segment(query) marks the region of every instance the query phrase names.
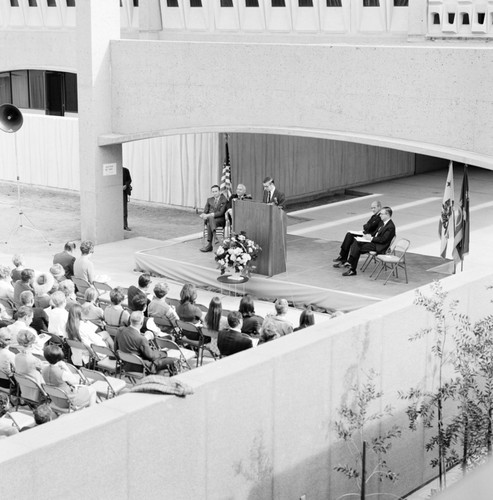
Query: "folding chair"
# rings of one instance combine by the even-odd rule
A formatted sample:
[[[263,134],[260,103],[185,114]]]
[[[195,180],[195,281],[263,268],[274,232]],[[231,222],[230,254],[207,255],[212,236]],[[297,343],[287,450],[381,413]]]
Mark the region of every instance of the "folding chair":
[[[181,347],[172,340],[160,337],[156,337],[155,342],[159,350],[163,350],[166,351],[169,357],[177,358],[179,361],[179,373],[191,369],[189,361],[195,358],[196,354],[194,351],[187,349]]]
[[[100,400],[105,399],[110,399],[118,395],[126,386],[126,382],[116,378],[107,376],[100,372],[82,367],[81,371],[84,376],[92,387],[94,387]]]
[[[177,324],[175,320],[170,320],[169,318],[165,317],[153,317],[155,325],[159,327],[161,331],[165,333],[169,333],[174,335],[178,333],[178,334],[182,334],[181,333]]]
[[[35,426],[35,421],[34,417],[32,413],[28,414],[21,411],[11,411],[6,414],[12,421],[15,426],[20,432],[26,429],[31,428]]]
[[[80,341],[68,339],[67,338],[66,342],[70,349],[71,353],[71,358],[72,363],[76,366],[82,366],[86,365],[89,367],[93,367],[96,361],[96,356],[93,350]],[[89,361],[85,364],[82,358],[83,358],[84,354],[88,355]],[[78,357],[80,356],[81,363],[74,362],[74,358]]]
[[[22,375],[18,374],[14,374],[14,378],[17,383],[19,390],[18,396],[23,400],[31,407],[36,407],[43,403],[48,399],[48,395],[42,386],[35,380],[29,377]],[[20,402],[18,399],[16,409],[17,410]]]
[[[367,257],[365,261],[360,268],[360,269],[363,273],[368,267],[371,263],[375,264],[375,266],[373,270],[375,270],[378,265],[376,258],[378,254],[379,253],[375,251],[372,251],[368,252]],[[394,236],[389,247],[386,252],[386,254],[389,254],[393,252],[394,244],[396,240],[396,237]]]
[[[104,329],[110,336],[113,340],[114,340],[119,331],[119,329],[122,327],[118,326],[115,326],[106,324]]]
[[[181,330],[182,336],[179,343],[193,347],[197,352],[196,366],[198,367],[199,363],[202,364],[203,353],[205,342],[204,337],[201,332],[200,328],[190,323],[179,320],[177,320],[177,327]]]
[[[119,350],[118,349],[117,354],[122,363],[122,374],[129,379],[130,382],[135,384],[138,379],[143,379],[146,375],[151,374],[149,370],[141,357],[135,354],[125,353]]]
[[[96,363],[94,368],[98,369],[103,372],[107,372],[119,376],[121,371],[121,364],[118,358],[116,353],[111,349],[109,347],[92,344],[91,347],[95,353],[96,357]]]
[[[94,281],[93,283],[94,289],[95,287],[98,292],[98,301],[103,303],[107,305],[111,304],[110,295],[109,295],[113,288],[108,284],[103,282]]]
[[[11,395],[15,386],[13,383],[13,378],[7,374],[7,373],[1,370],[0,371],[0,392],[2,392],[8,395],[9,396]]]
[[[225,229],[224,227],[216,226],[215,232],[216,234],[216,238],[221,244],[225,237]],[[207,225],[208,224],[204,223],[203,238],[206,243],[208,235]],[[213,246],[214,242],[214,241],[210,242]]]
[[[385,286],[393,274],[398,279],[398,269],[400,268],[404,269],[406,282],[408,284],[407,268],[405,259],[406,253],[410,245],[410,240],[402,238],[396,243],[392,254],[380,255],[376,257],[377,261],[380,265],[379,271],[375,278],[375,281],[379,277],[382,271],[390,271],[384,283]]]
[[[86,280],[82,278],[78,277],[72,276],[71,280],[72,280],[76,287],[76,296],[78,301],[84,301],[84,295],[86,290],[91,287],[91,284]]]
[[[166,302],[171,306],[175,307],[175,308],[179,306],[180,305],[180,301],[179,299],[169,298],[171,297],[166,297]]]
[[[62,389],[58,387],[47,384],[44,384],[44,388],[50,400],[50,406],[56,413],[60,414],[64,414],[73,412],[89,406],[90,401],[88,401],[82,405],[76,406],[73,401],[66,392]]]

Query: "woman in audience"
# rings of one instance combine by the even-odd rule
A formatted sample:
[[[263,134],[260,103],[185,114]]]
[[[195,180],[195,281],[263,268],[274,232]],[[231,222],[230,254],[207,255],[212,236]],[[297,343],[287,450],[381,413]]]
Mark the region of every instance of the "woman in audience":
[[[94,265],[90,259],[94,251],[94,244],[91,240],[86,240],[81,242],[80,248],[81,256],[76,259],[73,266],[74,276],[85,280],[92,285],[96,277]]]
[[[243,325],[241,330],[242,332],[252,336],[258,336],[260,332],[261,327],[263,323],[263,318],[255,314],[254,302],[251,295],[246,295],[241,299],[239,307],[239,311],[242,315],[243,319]]]
[[[0,264],[0,299],[8,300],[13,302],[14,298],[14,289],[11,282],[10,271],[9,267]]]
[[[115,287],[110,293],[110,297],[111,305],[107,306],[104,311],[104,320],[107,325],[113,327],[128,326],[130,316],[129,312],[124,309],[121,304],[125,298],[122,287]]]
[[[0,331],[0,370],[7,374],[8,376],[12,376],[15,366],[15,354],[9,350],[8,346],[10,345],[10,334],[7,328],[2,328]]]
[[[20,348],[20,352],[15,355],[15,373],[29,377],[41,384],[45,382],[40,372],[42,368],[42,362],[32,354],[33,347],[37,341],[37,335],[30,330],[25,330],[21,330],[17,335],[17,343]]]
[[[20,254],[14,254],[12,258],[12,261],[15,267],[14,268],[11,272],[11,276],[12,282],[13,283],[21,279],[21,273],[24,268],[23,260],[23,256]]]
[[[81,342],[89,348],[93,344],[100,346],[114,348],[113,341],[106,331],[96,332],[97,326],[91,322],[82,320],[82,308],[78,303],[70,308],[68,315],[68,320],[66,326],[66,334],[68,339]],[[89,362],[89,356],[88,352],[72,348],[72,361],[75,365],[80,366]]]
[[[84,385],[80,385],[80,380],[78,376],[70,372],[63,360],[64,356],[62,349],[56,345],[47,345],[44,349],[44,356],[50,365],[44,367],[42,372],[43,377],[47,384],[57,387],[65,391],[75,406],[79,406],[91,405],[95,403],[97,394],[93,387]]]
[[[66,309],[66,299],[65,294],[61,291],[56,291],[51,297],[51,303],[52,309],[48,310],[47,312],[49,320],[48,323],[48,332],[60,336],[65,337],[66,333],[66,326],[68,318],[68,312]]]
[[[222,316],[222,303],[219,297],[216,296],[211,299],[208,310],[203,321],[205,327],[211,330],[217,331],[229,328],[228,322],[226,317]],[[212,338],[207,336],[208,337],[204,337],[204,341],[208,346],[209,349],[219,356],[220,352],[217,346],[217,337]]]
[[[280,334],[278,330],[276,329],[272,323],[268,322],[266,325],[261,328],[260,333],[259,344],[261,344],[269,342],[274,340],[278,338],[280,338]]]
[[[180,293],[180,303],[177,307],[176,312],[181,320],[187,322],[193,323],[195,324],[201,321],[203,314],[200,308],[197,306],[195,304],[197,297],[196,287],[192,284],[184,284]]]
[[[85,292],[84,297],[85,301],[82,307],[82,319],[86,321],[90,321],[102,328],[104,324],[104,316],[103,309],[95,304],[98,297],[98,293],[96,289],[90,286]]]
[[[4,438],[14,434],[17,434],[19,431],[10,418],[2,418],[6,414],[7,414],[10,408],[10,401],[8,395],[4,393],[0,393],[0,438]]]
[[[63,292],[65,296],[66,302],[65,306],[68,311],[73,305],[78,304],[76,297],[75,288],[75,284],[70,280],[65,280],[59,284],[59,291]]]
[[[313,325],[315,324],[315,319],[313,311],[306,309],[302,311],[302,312],[299,319],[299,325],[298,327],[294,329],[294,331],[298,331]]]

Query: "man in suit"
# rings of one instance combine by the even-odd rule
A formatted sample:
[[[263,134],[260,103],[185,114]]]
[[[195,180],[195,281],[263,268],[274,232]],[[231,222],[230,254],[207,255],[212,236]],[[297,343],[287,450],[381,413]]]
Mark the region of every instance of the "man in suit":
[[[335,263],[333,267],[342,267],[347,260],[350,248],[354,241],[356,236],[362,236],[369,233],[372,237],[383,223],[379,214],[382,206],[380,201],[373,201],[370,207],[372,215],[368,221],[363,226],[363,230],[360,234],[353,232],[347,232],[343,241],[340,252],[338,257],[333,260]]]
[[[222,356],[227,356],[251,348],[253,345],[251,338],[247,335],[241,332],[243,322],[241,313],[238,311],[231,311],[227,317],[229,328],[219,331],[217,345]]]
[[[231,196],[228,202],[228,206],[226,214],[226,218],[232,223],[232,214],[233,200],[237,199],[238,200],[252,200],[252,195],[247,193],[246,186],[243,184],[238,184],[236,189],[236,193]]]
[[[391,219],[392,215],[392,209],[389,207],[383,207],[380,212],[380,217],[383,223],[374,235],[367,234],[362,237],[357,237],[351,246],[347,263],[350,267],[347,271],[343,273],[343,276],[352,276],[357,274],[356,271],[360,255],[371,251],[375,251],[378,253],[383,253],[387,250],[396,234],[395,225]]]
[[[64,251],[59,253],[55,254],[53,258],[53,264],[60,264],[63,268],[65,272],[65,277],[70,280],[73,275],[73,266],[76,259],[73,254],[77,246],[75,242],[71,241],[65,243],[64,247]]]
[[[228,205],[228,201],[224,195],[220,191],[220,187],[214,184],[211,188],[212,197],[208,198],[208,199],[203,212],[200,216],[205,222],[207,229],[207,245],[200,249],[203,252],[208,252],[212,251],[212,239],[216,237],[216,227],[225,227],[225,216]]]
[[[134,354],[138,355],[143,359],[146,366],[151,373],[161,374],[167,370],[171,375],[175,374],[175,363],[179,360],[167,356],[166,352],[162,351],[152,350],[146,337],[140,333],[144,320],[144,314],[140,311],[133,311],[130,316],[130,325],[127,327],[121,327],[115,338],[115,350],[120,350],[125,353]],[[132,371],[138,369],[138,365],[124,363],[123,369]]]
[[[286,209],[286,199],[284,193],[280,192],[276,187],[273,178],[268,176],[264,179],[263,184],[264,193],[263,196],[263,202],[277,205],[284,210]]]

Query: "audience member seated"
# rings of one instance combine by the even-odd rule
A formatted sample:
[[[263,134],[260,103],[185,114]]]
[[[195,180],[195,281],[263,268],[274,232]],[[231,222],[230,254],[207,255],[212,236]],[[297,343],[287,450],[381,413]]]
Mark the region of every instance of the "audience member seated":
[[[67,278],[65,274],[65,271],[61,264],[55,264],[50,267],[50,273],[53,277],[54,278],[56,283],[60,283],[66,280]]]
[[[21,279],[16,281],[14,285],[14,303],[17,308],[21,306],[20,299],[20,294],[24,291],[30,291],[34,293],[34,289],[32,285],[34,278],[34,274],[35,276],[34,270],[30,269],[23,269],[21,272]]]
[[[58,287],[58,283],[55,290],[52,289],[55,287],[55,280],[51,273],[38,273],[35,277],[32,284],[34,291],[34,302],[35,306],[44,309],[48,308],[50,305],[50,293],[53,293]]]
[[[229,325],[226,318],[222,314],[222,303],[219,297],[216,296],[211,299],[206,315],[204,316],[203,323],[205,327],[211,330],[219,332],[221,330],[227,329]],[[208,346],[211,351],[218,355],[220,354],[217,344],[217,338],[212,338],[208,336],[204,336],[204,341]]]
[[[219,331],[218,338],[218,347],[222,356],[228,356],[253,347],[252,339],[247,335],[241,332],[242,322],[242,317],[240,311],[233,311],[229,313],[227,318],[228,322],[228,328]]]
[[[239,311],[242,315],[243,321],[242,332],[252,336],[258,336],[263,322],[263,318],[255,314],[254,301],[251,295],[246,295],[241,299],[239,307]]]
[[[33,319],[33,308],[25,306],[21,306],[17,312],[17,320],[13,323],[7,327],[10,337],[12,346],[18,344],[18,333],[22,330],[30,330],[37,338],[37,333],[34,329],[30,327]]]
[[[47,403],[43,403],[33,410],[34,419],[36,426],[38,426],[46,423],[56,419],[58,416],[51,408]]]
[[[94,251],[94,244],[91,240],[86,240],[81,242],[80,249],[81,255],[75,261],[73,265],[73,276],[86,280],[88,283],[92,284],[96,278],[93,261],[92,263],[91,258]]]
[[[97,395],[96,390],[92,386],[82,385],[79,377],[71,372],[64,362],[64,355],[62,349],[57,345],[51,344],[44,347],[44,357],[49,364],[42,369],[42,375],[46,384],[54,386],[59,388],[66,392],[74,405],[78,407],[82,406],[95,404]]]
[[[90,348],[92,344],[104,347],[114,348],[113,341],[107,332],[103,331],[99,332],[96,331],[98,327],[92,322],[82,320],[82,308],[78,303],[69,310],[66,328],[66,335],[68,339],[81,342],[86,346]],[[77,366],[87,365],[90,360],[90,356],[86,350],[80,350],[75,348],[71,348],[72,354],[72,363]]]
[[[11,301],[13,302],[14,298],[14,289],[11,282],[10,271],[9,267],[0,264],[0,299]]]
[[[20,352],[15,355],[15,373],[27,376],[35,380],[41,384],[45,382],[40,372],[42,368],[42,361],[33,355],[32,351],[37,341],[37,335],[30,330],[21,330],[17,336],[17,343],[20,348]]]
[[[165,282],[160,282],[155,285],[154,290],[154,296],[148,306],[148,317],[154,317],[161,318],[165,317],[171,320],[175,320],[179,319],[174,307],[170,305],[166,302],[166,296],[169,291],[169,285]]]
[[[246,186],[243,184],[238,184],[236,189],[236,193],[232,195],[228,201],[226,214],[226,218],[232,225],[232,211],[233,203],[234,199],[243,201],[244,200],[252,200],[252,195],[247,193]]]
[[[110,298],[111,304],[106,307],[104,311],[104,320],[106,324],[112,327],[128,326],[130,316],[129,312],[124,309],[121,305],[125,297],[123,291],[122,287],[115,287],[110,293]]]
[[[261,328],[260,332],[259,345],[262,344],[272,341],[278,338],[280,338],[280,334],[279,333],[272,323],[267,323],[266,325]]]
[[[12,323],[12,317],[7,311],[7,310],[1,302],[0,304],[0,328],[6,327]]]
[[[53,265],[61,265],[63,268],[65,277],[70,280],[74,273],[74,263],[76,259],[73,254],[76,249],[76,243],[72,241],[65,243],[64,248],[62,252],[56,254],[53,258]]]
[[[11,277],[12,283],[14,283],[21,279],[21,273],[24,268],[24,259],[22,255],[20,254],[14,254],[12,258],[12,261],[14,265],[14,267],[11,272]]]
[[[49,320],[48,323],[48,332],[63,337],[66,335],[66,326],[68,318],[68,312],[66,308],[66,299],[65,294],[61,291],[56,291],[51,297],[51,303],[52,309],[48,310],[47,312]]]
[[[4,393],[0,393],[0,438],[4,438],[18,433],[19,431],[10,418],[5,418],[5,415],[9,412],[10,408],[10,403],[9,396]]]
[[[176,311],[178,315],[180,320],[191,323],[195,324],[200,322],[203,316],[203,313],[199,307],[195,305],[197,297],[197,292],[195,286],[187,283],[183,285],[182,289],[180,292],[180,303],[177,307]]]
[[[103,309],[96,304],[96,301],[98,297],[98,292],[95,288],[89,287],[85,292],[84,297],[85,301],[82,305],[82,319],[85,321],[90,321],[99,326],[100,327],[104,327],[104,314]]]
[[[267,323],[271,323],[278,332],[281,337],[294,331],[294,326],[292,322],[287,319],[288,303],[286,299],[277,299],[275,303],[276,315],[267,315],[262,326],[265,327]]]
[[[175,363],[178,361],[176,358],[168,357],[166,352],[151,349],[147,339],[140,333],[144,320],[144,314],[140,311],[133,311],[130,316],[130,326],[121,328],[115,339],[115,349],[123,352],[140,356],[151,373],[164,374],[167,370],[171,375],[176,373]],[[132,371],[138,368],[135,365],[124,363],[123,369]]]
[[[138,295],[144,296],[146,299],[149,305],[150,301],[148,297],[150,287],[152,283],[151,275],[147,273],[144,273],[139,276],[138,281],[138,287],[131,285],[128,289],[127,295],[128,299],[128,304],[130,309],[133,310],[133,299]]]
[[[2,328],[0,331],[0,370],[10,376],[13,374],[15,367],[15,354],[7,348],[11,342],[11,338],[7,328]]]
[[[65,280],[59,284],[59,288],[58,290],[64,294],[66,302],[65,306],[68,311],[73,305],[78,304],[76,297],[75,288],[75,284],[70,280]]]
[[[156,325],[153,318],[146,316],[147,310],[147,305],[148,301],[147,298],[140,294],[139,294],[134,297],[132,304],[133,304],[133,311],[140,311],[144,316],[143,325],[142,323],[141,332],[148,340],[152,340],[155,335],[161,336],[162,332],[160,328]]]
[[[299,320],[299,325],[298,327],[294,329],[294,331],[298,331],[314,325],[315,323],[315,317],[313,311],[309,310],[310,309],[306,309],[301,312]]]
[[[206,226],[207,234],[207,245],[200,249],[203,252],[210,252],[213,248],[212,244],[213,240],[217,241],[216,228],[225,226],[225,215],[228,205],[228,200],[220,191],[220,187],[214,184],[211,188],[212,197],[208,198],[203,213],[199,215],[203,219]]]
[[[38,334],[40,334],[42,330],[47,331],[48,327],[48,323],[49,319],[46,310],[42,308],[34,306],[34,296],[32,292],[28,291],[25,291],[20,294],[20,298],[22,306],[26,306],[31,308],[33,313],[33,319],[30,326],[35,329]],[[50,299],[51,302],[51,296]]]

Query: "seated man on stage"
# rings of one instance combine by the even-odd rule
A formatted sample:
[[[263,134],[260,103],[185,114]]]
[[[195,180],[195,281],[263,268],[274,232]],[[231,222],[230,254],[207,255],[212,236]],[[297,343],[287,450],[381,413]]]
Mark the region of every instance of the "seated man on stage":
[[[392,215],[392,209],[389,207],[383,207],[380,211],[380,217],[383,223],[374,235],[367,234],[362,237],[356,237],[355,240],[351,246],[347,263],[350,267],[347,271],[343,273],[343,276],[352,276],[357,274],[356,271],[360,255],[371,251],[375,251],[378,253],[383,253],[387,250],[396,234],[395,225],[391,219]]]
[[[342,267],[347,260],[350,248],[355,239],[356,236],[362,236],[365,234],[369,234],[373,236],[378,229],[383,223],[379,215],[382,206],[380,201],[374,201],[371,205],[372,216],[370,218],[363,226],[362,232],[351,231],[346,233],[343,243],[342,243],[340,252],[338,257],[332,260],[335,262],[334,267]]]
[[[252,200],[252,195],[246,193],[246,188],[244,184],[238,184],[236,190],[236,194],[233,194],[229,200],[226,215],[227,220],[232,224],[232,208],[234,199],[243,200]]]
[[[273,178],[268,175],[263,181],[263,190],[264,188],[263,201],[265,203],[274,204],[278,206],[284,210],[286,209],[286,199],[284,193],[280,192],[276,187]]]
[[[203,252],[209,252],[213,250],[212,243],[213,237],[216,238],[216,227],[225,227],[225,215],[228,204],[226,197],[220,193],[220,187],[214,184],[211,188],[212,197],[208,198],[208,199],[203,212],[200,216],[205,222],[207,229],[207,245],[199,250]]]

